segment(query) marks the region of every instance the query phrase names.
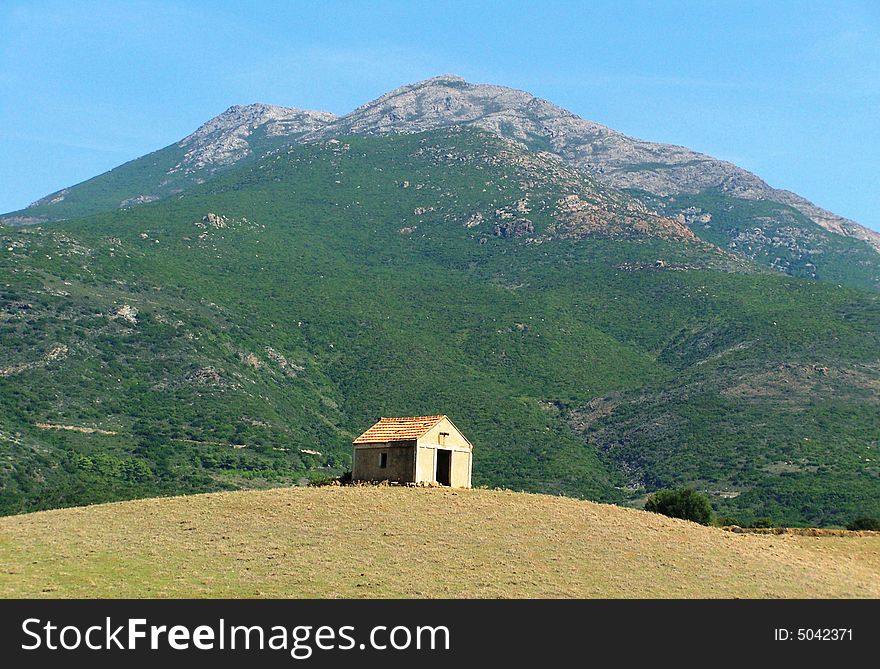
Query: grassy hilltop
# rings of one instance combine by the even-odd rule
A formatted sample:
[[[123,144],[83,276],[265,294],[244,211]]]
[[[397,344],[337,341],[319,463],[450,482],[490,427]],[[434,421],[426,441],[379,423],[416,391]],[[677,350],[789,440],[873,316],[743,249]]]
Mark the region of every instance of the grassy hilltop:
[[[880,537],[817,537],[738,535],[640,511],[550,496],[483,490],[418,489],[394,487],[324,487],[226,493],[126,502],[0,518],[0,597],[710,597],[880,597]]]

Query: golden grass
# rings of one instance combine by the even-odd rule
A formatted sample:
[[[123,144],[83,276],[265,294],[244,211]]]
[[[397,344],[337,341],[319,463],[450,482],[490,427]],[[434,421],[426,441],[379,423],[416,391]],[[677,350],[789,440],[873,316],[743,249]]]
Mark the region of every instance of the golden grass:
[[[142,500],[0,518],[0,595],[7,597],[778,597],[880,597],[880,537],[823,537],[739,535],[635,510],[562,498],[509,492],[366,486],[280,489]]]

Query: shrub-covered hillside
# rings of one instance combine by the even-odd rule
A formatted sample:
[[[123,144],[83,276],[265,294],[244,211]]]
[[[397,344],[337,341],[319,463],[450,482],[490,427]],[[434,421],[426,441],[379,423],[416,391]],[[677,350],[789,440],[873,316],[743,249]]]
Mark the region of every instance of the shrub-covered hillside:
[[[285,484],[341,472],[349,463],[350,440],[380,415],[447,413],[475,444],[474,483],[635,503],[655,488],[690,483],[710,493],[717,510],[743,517],[769,516],[779,523],[844,524],[851,516],[880,514],[878,466],[879,295],[775,274],[697,239],[684,224],[657,215],[620,192],[602,187],[549,156],[534,154],[479,131],[453,129],[413,135],[346,138],[282,149],[158,203],[40,227],[0,229],[0,458],[0,508],[6,513],[138,496]]]

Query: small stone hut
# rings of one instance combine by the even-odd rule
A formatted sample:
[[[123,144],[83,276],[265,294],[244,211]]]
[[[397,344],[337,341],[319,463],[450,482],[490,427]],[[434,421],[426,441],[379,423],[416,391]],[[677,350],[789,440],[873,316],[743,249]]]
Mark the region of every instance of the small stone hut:
[[[470,488],[472,471],[472,445],[446,415],[410,417],[383,417],[353,442],[352,479],[356,481],[392,481],[406,483],[431,483],[460,488]]]

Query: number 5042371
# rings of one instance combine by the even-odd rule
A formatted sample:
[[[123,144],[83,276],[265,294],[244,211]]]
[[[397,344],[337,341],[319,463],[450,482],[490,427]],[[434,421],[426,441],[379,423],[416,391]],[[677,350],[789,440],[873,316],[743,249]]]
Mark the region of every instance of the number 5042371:
[[[852,628],[800,628],[791,630],[784,628],[778,628],[774,630],[774,639],[778,641],[792,640],[805,641],[852,641],[853,637]]]

